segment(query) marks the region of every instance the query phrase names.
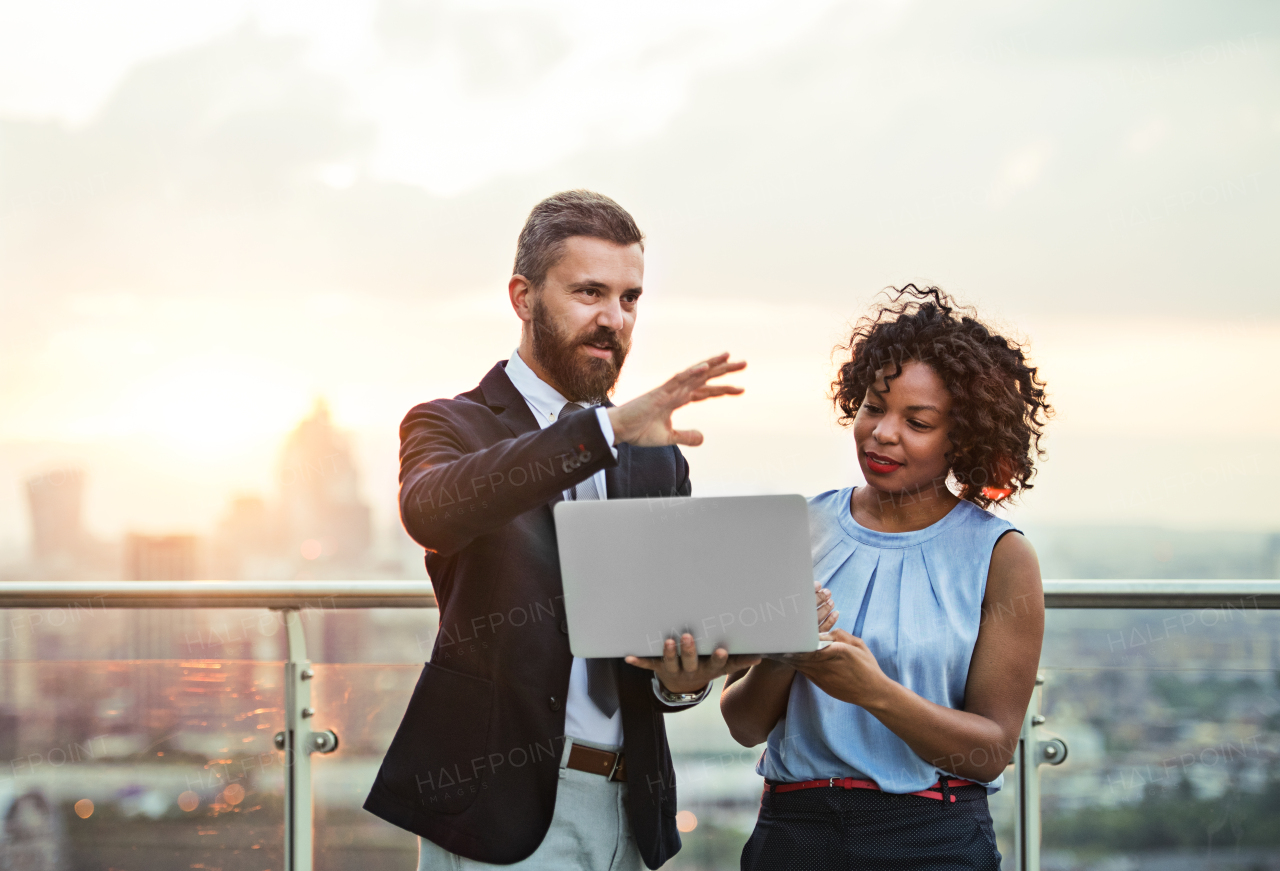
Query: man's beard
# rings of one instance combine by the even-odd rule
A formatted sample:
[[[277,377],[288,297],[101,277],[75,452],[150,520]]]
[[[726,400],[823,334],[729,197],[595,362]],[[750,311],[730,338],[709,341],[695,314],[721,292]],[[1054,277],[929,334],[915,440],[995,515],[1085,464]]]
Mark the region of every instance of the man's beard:
[[[532,345],[534,357],[568,401],[594,404],[602,402],[612,391],[618,378],[629,349],[616,332],[599,325],[573,336],[563,332],[555,322],[540,299],[535,297],[531,304],[533,339]],[[613,353],[610,359],[582,355],[577,350],[583,343],[592,343],[608,349]]]

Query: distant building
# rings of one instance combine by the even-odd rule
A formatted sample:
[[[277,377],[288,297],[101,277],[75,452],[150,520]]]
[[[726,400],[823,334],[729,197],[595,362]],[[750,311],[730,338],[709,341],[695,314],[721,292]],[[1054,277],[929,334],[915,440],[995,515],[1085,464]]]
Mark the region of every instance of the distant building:
[[[226,514],[218,525],[217,535],[239,551],[248,554],[268,553],[278,547],[278,535],[277,524],[263,499],[256,495],[237,495],[231,502]]]
[[[27,479],[26,486],[31,523],[32,543],[32,555],[37,561],[75,563],[79,558],[86,540],[81,519],[85,476],[81,469],[62,469]]]
[[[310,417],[303,421],[288,438],[282,451],[279,472],[281,499],[281,530],[284,546],[293,555],[332,566],[357,566],[367,558],[372,538],[370,507],[361,499],[357,472],[348,438],[333,426],[327,405],[319,400]]]
[[[151,535],[131,533],[125,536],[123,579],[135,581],[191,581],[205,577],[201,564],[201,542],[198,536],[187,534]],[[190,657],[182,642],[186,639],[200,636],[202,626],[207,615],[203,612],[180,609],[135,609],[128,612],[126,639],[128,658],[135,660],[165,661]],[[147,736],[147,746],[162,749],[170,749],[169,737],[174,731],[174,711],[169,692],[167,669],[158,663],[142,662],[130,670],[129,677],[133,698],[130,713],[134,726]]]
[[[23,571],[24,576],[31,578],[70,580],[106,579],[115,577],[119,562],[119,549],[117,545],[99,540],[87,531],[83,519],[87,474],[79,468],[60,468],[26,479],[25,484],[31,531],[30,561]]]
[[[126,536],[124,552],[124,580],[194,580],[203,577],[201,561],[201,545],[198,536],[185,534],[149,535],[131,533]]]
[[[213,575],[219,579],[247,579],[264,580],[291,577],[290,562],[284,559],[278,516],[260,496],[243,494],[233,498],[226,512],[219,522],[213,537],[211,558]]]
[[[281,541],[297,567],[295,578],[350,578],[364,575],[371,561],[372,528],[370,507],[361,499],[359,479],[349,438],[333,426],[327,404],[318,400],[311,415],[289,435],[282,450],[279,469]],[[367,629],[363,615],[355,612],[322,611],[312,617],[321,624],[321,646],[316,657],[325,661],[349,661],[356,651],[364,649]]]
[[[216,578],[253,580],[343,578],[365,577],[373,570],[388,571],[387,567],[375,562],[371,510],[361,496],[360,481],[349,437],[333,425],[327,405],[319,400],[310,415],[289,434],[282,447],[277,472],[278,498],[267,499],[251,493],[234,496],[218,523],[209,547],[209,569]]]

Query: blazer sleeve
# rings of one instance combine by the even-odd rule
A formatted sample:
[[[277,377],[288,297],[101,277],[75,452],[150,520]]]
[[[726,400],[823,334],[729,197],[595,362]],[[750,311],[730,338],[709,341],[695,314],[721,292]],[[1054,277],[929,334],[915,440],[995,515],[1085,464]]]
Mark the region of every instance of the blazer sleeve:
[[[480,450],[468,449],[463,402],[446,400],[423,404],[412,409],[400,426],[400,510],[405,529],[423,548],[444,555],[455,553],[480,536],[496,530],[523,513],[553,500],[564,490],[617,463],[594,414],[570,415],[542,430],[507,439]]]
[[[683,455],[678,446],[673,446],[672,448],[675,454],[677,473],[677,478],[676,493],[681,496],[691,496],[691,484],[688,461]]]

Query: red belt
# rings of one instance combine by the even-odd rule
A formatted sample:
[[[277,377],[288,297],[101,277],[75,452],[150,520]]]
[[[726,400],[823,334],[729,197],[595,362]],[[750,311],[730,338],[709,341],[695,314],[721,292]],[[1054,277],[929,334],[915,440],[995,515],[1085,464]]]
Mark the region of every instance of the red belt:
[[[850,778],[828,778],[828,779],[805,781],[805,782],[765,784],[765,792],[782,793],[806,789],[819,788],[867,789],[880,791],[880,787],[875,782]],[[938,800],[943,800],[942,782],[937,782],[927,789],[907,794],[926,797]],[[947,788],[974,785],[980,785],[971,781],[960,779],[947,779],[946,784]],[[954,795],[949,795],[951,803],[956,800]]]

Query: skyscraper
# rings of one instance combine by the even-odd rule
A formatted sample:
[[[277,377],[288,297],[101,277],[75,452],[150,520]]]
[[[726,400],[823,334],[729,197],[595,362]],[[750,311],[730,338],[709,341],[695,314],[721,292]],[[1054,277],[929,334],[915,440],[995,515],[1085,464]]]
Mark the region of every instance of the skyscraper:
[[[126,535],[125,547],[124,580],[194,580],[202,577],[200,540],[197,536],[188,534],[147,535],[136,533]]]
[[[81,469],[59,469],[26,480],[26,488],[31,519],[32,555],[37,562],[71,565],[79,559],[85,540],[82,518],[84,475]]]
[[[281,457],[279,476],[281,496],[281,527],[285,545],[291,553],[326,565],[352,567],[361,563],[367,556],[371,542],[371,520],[369,507],[360,497],[358,476],[348,438],[333,426],[327,405],[322,400],[317,402],[312,415],[301,423],[287,439]]]

